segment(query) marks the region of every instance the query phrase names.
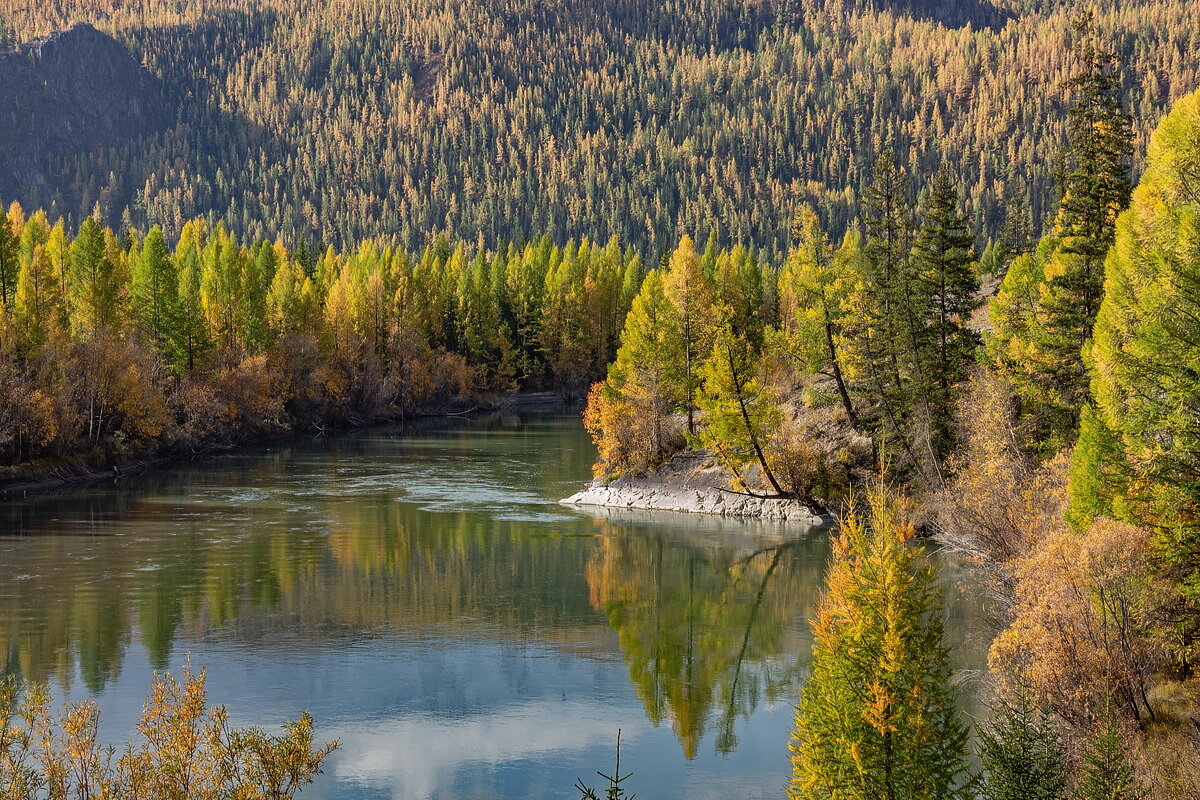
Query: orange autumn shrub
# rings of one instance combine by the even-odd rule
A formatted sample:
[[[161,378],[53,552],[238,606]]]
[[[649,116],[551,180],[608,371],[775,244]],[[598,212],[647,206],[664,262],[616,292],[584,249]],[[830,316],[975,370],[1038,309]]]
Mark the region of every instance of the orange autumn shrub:
[[[1150,701],[1153,675],[1165,662],[1166,649],[1159,632],[1162,628],[1161,610],[1170,602],[1170,587],[1154,575],[1150,533],[1132,526],[1102,518],[1081,536],[1066,531],[1053,533],[1013,565],[1016,582],[1012,623],[994,640],[989,657],[990,667],[1008,687],[1026,686],[1037,700],[1076,726],[1090,726],[1097,712],[1111,703],[1115,711],[1131,721],[1144,722],[1155,716]]]
[[[1046,536],[1064,530],[1063,515],[1066,501],[1067,459],[1061,456],[1040,465],[1029,456],[1029,445],[1017,419],[1015,400],[1011,384],[993,371],[982,369],[975,371],[960,403],[957,416],[963,445],[950,462],[952,474],[946,485],[928,504],[937,525],[939,542],[986,566],[1001,567],[1022,556]],[[1000,575],[1001,580],[1008,584],[1010,576]]]
[[[223,404],[225,421],[236,430],[257,430],[284,427],[281,421],[283,409],[283,398],[280,391],[281,377],[265,354],[257,354],[242,358],[234,367],[219,371],[210,382],[213,391]]]
[[[614,478],[623,475],[637,474],[662,465],[683,448],[686,442],[680,422],[663,406],[644,396],[629,397],[613,389],[609,381],[600,381],[591,386],[584,415],[584,424],[597,448],[599,459],[593,469],[595,476]]]

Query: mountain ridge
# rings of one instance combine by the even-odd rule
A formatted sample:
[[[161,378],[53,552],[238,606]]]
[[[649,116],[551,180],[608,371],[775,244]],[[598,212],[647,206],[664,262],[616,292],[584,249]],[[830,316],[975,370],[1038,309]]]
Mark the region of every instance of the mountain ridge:
[[[161,83],[132,57],[124,45],[86,22],[25,43],[0,55],[0,123],[0,196],[21,196],[30,185],[53,191],[61,176],[55,174],[54,160],[100,147],[119,147],[165,128],[170,118]]]

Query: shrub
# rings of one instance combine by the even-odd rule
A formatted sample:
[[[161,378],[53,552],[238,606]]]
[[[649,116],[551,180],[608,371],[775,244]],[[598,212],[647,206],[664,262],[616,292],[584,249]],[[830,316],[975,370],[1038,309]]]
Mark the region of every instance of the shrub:
[[[67,705],[59,715],[53,714],[48,688],[37,685],[20,690],[12,680],[0,683],[0,799],[68,798],[87,800],[290,800],[320,772],[322,763],[338,745],[336,741],[316,748],[313,739],[313,719],[307,714],[284,724],[282,733],[274,736],[256,728],[231,728],[224,706],[208,706],[204,671],[194,672],[185,664],[181,680],[156,673],[137,726],[139,739],[119,751],[101,744],[98,735],[100,711],[92,701]]]

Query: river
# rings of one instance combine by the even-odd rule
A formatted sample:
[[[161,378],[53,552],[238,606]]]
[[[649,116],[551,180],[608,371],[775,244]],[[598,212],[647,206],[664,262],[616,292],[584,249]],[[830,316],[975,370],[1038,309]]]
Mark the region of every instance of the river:
[[[319,738],[342,740],[318,782],[301,798],[572,798],[576,778],[599,784],[595,770],[610,770],[617,729],[622,731],[622,771],[633,772],[626,786],[645,800],[782,797],[789,772],[787,738],[810,644],[807,622],[829,553],[828,530],[666,513],[579,513],[556,504],[588,479],[595,453],[576,414],[510,413],[372,429],[248,450],[58,494],[0,502],[0,666],[10,674],[51,683],[59,699],[96,699],[102,710],[102,736],[117,743],[130,736],[154,669],[178,669],[185,658],[207,669],[210,698],[227,706],[234,724],[273,727],[307,709],[317,720]],[[970,678],[983,666],[982,611],[961,574],[947,569],[947,635],[971,712]]]

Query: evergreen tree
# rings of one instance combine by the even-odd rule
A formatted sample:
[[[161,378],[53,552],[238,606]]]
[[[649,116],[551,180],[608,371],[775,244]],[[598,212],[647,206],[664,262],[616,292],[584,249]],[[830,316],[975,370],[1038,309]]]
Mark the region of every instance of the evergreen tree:
[[[968,327],[969,317],[980,304],[977,270],[973,248],[973,236],[965,219],[958,211],[958,197],[944,169],[934,180],[920,210],[921,223],[909,258],[912,275],[923,286],[919,296],[927,322],[921,326],[918,358],[924,363],[919,373],[927,382],[917,390],[927,410],[934,452],[943,458],[953,446],[952,422],[956,387],[964,379],[980,340],[977,334]]]
[[[881,154],[874,170],[872,182],[863,201],[866,236],[864,251],[868,268],[868,290],[873,301],[872,318],[868,322],[872,333],[871,352],[877,355],[887,377],[878,379],[880,396],[889,396],[903,408],[909,400],[902,391],[920,335],[920,315],[914,296],[917,287],[912,279],[908,259],[913,229],[911,213],[911,184],[903,170],[897,166],[891,150]]]
[[[925,332],[923,288],[913,275],[909,255],[912,243],[911,186],[906,173],[895,164],[892,153],[881,154],[873,173],[873,180],[864,200],[864,266],[847,325],[854,345],[854,372],[865,392],[872,415],[872,429],[883,448],[901,455],[908,466],[921,463],[909,431],[912,409],[920,397],[919,388],[926,385],[923,360],[918,357]]]
[[[871,490],[869,522],[853,512],[841,524],[813,625],[811,673],[797,707],[792,751],[793,773],[789,796],[798,800],[875,800],[879,798],[971,799],[975,789],[964,757],[968,735],[954,702],[947,649],[944,644],[940,593],[935,584],[934,566],[919,564],[920,549],[911,545],[915,533],[903,507],[880,486]]]
[[[1134,774],[1134,767],[1129,757],[1129,749],[1118,728],[1115,718],[1110,714],[1103,714],[1096,728],[1089,737],[1083,750],[1078,778],[1070,800],[1138,800],[1145,796]]]
[[[1034,230],[1027,191],[1011,193],[1006,199],[1004,220],[998,241],[999,253],[997,260],[999,268],[993,273],[1002,279],[1008,267],[1015,258],[1032,252],[1035,240]]]
[[[1068,785],[1069,771],[1065,753],[1065,743],[1047,714],[1035,708],[1023,692],[1012,701],[1000,703],[992,708],[992,719],[979,733],[979,755],[985,778],[982,794],[983,800],[1064,800]]]
[[[1080,364],[1076,356],[1091,334],[1103,292],[1103,263],[1114,236],[1117,215],[1129,204],[1132,139],[1130,120],[1120,105],[1120,74],[1118,57],[1089,44],[1084,49],[1085,72],[1072,83],[1078,95],[1067,122],[1071,145],[1067,155],[1071,167],[1054,227],[1061,246],[1048,267],[1043,295],[1043,321],[1051,350],[1060,354],[1063,366]],[[1073,368],[1059,376],[1068,401],[1082,394],[1084,378],[1082,370]]]
[[[1114,240],[1117,217],[1129,202],[1132,149],[1132,122],[1120,102],[1121,76],[1118,55],[1103,48],[1085,21],[1079,25],[1081,73],[1071,82],[1076,97],[1068,115],[1069,146],[1064,159],[1066,166],[1051,245],[1039,248],[1041,279],[1029,322],[1022,326],[1028,339],[1014,344],[998,337],[996,350],[1007,350],[1008,369],[1034,423],[1034,439],[1046,442],[1052,451],[1073,440],[1080,410],[1087,397],[1087,378],[1081,351],[1090,339],[1103,294],[1105,257]],[[1000,294],[1008,290],[1008,279]]]

